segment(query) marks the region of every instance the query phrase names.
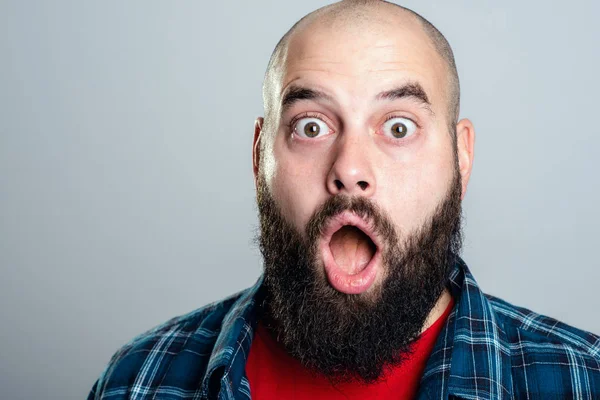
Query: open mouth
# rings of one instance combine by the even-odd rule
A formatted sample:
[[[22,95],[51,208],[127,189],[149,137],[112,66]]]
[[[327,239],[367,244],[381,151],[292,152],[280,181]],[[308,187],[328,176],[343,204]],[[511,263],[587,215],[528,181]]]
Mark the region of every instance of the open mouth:
[[[364,220],[351,212],[344,212],[333,218],[323,232],[320,245],[326,275],[331,286],[342,293],[353,294],[362,293],[371,287],[378,273],[381,257],[379,237],[373,232],[371,226]]]
[[[351,225],[344,225],[332,235],[329,245],[334,259],[338,266],[348,274],[353,275],[363,270],[371,260],[377,249],[371,238],[360,229]]]

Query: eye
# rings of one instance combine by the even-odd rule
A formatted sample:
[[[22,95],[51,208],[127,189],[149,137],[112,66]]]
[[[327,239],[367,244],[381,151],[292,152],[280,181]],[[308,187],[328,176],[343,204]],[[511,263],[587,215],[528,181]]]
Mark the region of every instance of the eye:
[[[411,120],[406,118],[400,117],[393,117],[386,121],[383,126],[383,133],[388,136],[398,139],[404,138],[410,136],[415,133],[417,127],[415,123]]]
[[[293,129],[296,134],[301,137],[308,138],[314,138],[318,136],[322,136],[328,134],[330,130],[327,124],[321,120],[317,118],[312,118],[308,117],[299,119],[294,125]]]

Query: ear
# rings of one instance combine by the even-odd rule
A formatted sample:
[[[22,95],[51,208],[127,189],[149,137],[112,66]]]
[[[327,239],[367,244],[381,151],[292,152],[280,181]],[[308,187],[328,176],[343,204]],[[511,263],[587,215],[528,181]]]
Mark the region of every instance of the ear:
[[[461,199],[464,199],[472,168],[474,156],[475,130],[471,121],[467,119],[463,119],[458,122],[456,127],[457,141],[457,150],[459,166],[459,170],[461,175],[462,189],[462,194]]]
[[[262,138],[262,128],[264,124],[264,117],[259,117],[255,120],[254,131],[253,145],[252,152],[253,170],[255,185],[257,180],[258,176],[260,161],[260,148],[261,150],[260,141]]]

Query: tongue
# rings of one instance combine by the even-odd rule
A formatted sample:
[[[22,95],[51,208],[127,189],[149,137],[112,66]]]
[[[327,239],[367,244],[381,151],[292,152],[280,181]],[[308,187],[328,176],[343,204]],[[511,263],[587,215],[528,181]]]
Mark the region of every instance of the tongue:
[[[347,274],[353,275],[358,273],[364,269],[375,253],[375,245],[367,235],[359,229],[353,226],[345,226],[333,234],[330,244],[330,248],[334,258],[339,267],[343,269]]]

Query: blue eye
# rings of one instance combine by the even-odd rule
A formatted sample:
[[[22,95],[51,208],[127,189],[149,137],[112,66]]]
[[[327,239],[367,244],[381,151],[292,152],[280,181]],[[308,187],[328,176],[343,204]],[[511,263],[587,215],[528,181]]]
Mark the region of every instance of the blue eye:
[[[406,118],[400,117],[394,117],[385,122],[383,126],[383,133],[388,136],[399,139],[404,138],[410,136],[415,133],[417,127],[415,123],[411,120]]]
[[[302,118],[297,121],[294,126],[294,131],[298,136],[308,138],[314,138],[320,136],[326,135],[330,132],[328,125],[320,119],[316,118],[309,118]]]

